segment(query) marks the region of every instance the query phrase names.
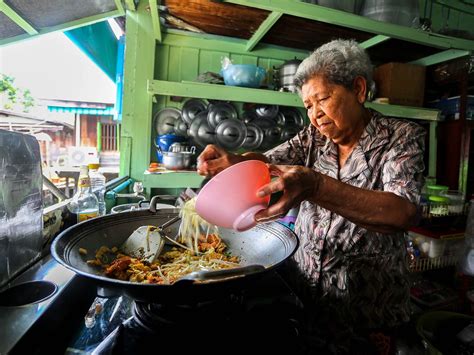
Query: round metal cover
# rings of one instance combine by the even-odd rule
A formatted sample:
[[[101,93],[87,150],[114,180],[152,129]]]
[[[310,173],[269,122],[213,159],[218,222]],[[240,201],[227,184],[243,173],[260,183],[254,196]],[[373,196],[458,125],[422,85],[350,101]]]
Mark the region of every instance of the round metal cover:
[[[216,129],[216,141],[222,148],[230,150],[235,150],[241,147],[246,137],[247,133],[247,129],[245,125],[242,121],[233,118],[229,118],[219,123]]]
[[[264,133],[262,129],[258,126],[254,124],[250,123],[246,126],[247,130],[247,134],[244,141],[242,148],[250,150],[255,150],[259,148],[262,142],[264,137]]]
[[[188,125],[192,124],[191,123],[198,114],[202,112],[207,110],[207,104],[203,101],[199,99],[188,99],[184,104],[182,108],[182,115],[184,122]]]
[[[193,120],[190,125],[187,132],[189,137],[195,138],[197,136],[199,127],[200,126],[202,121],[207,121],[207,111],[205,111],[200,113],[199,113]]]
[[[279,107],[276,105],[258,105],[255,110],[256,114],[261,118],[267,118],[274,119],[277,115],[279,111]]]
[[[276,122],[273,119],[269,118],[257,117],[256,119],[252,121],[252,123],[258,126],[263,130],[276,126]]]
[[[251,111],[246,111],[242,113],[241,120],[246,124],[247,124],[253,121],[258,118],[255,112]]]
[[[182,118],[176,120],[174,128],[175,129],[175,133],[180,136],[187,136],[188,125],[186,124]]]
[[[286,141],[292,138],[299,132],[299,128],[296,126],[290,126],[282,128],[281,135],[281,141]]]
[[[275,118],[275,121],[278,126],[280,126],[284,127],[286,124],[286,119],[285,114],[284,116],[282,112],[278,112],[278,113]]]
[[[198,128],[196,137],[194,137],[194,139],[199,146],[203,148],[207,145],[210,144],[215,144],[216,142],[216,135],[215,130],[211,127],[207,121],[207,119],[202,119],[204,120],[201,120]]]
[[[285,124],[288,125],[294,125],[300,128],[304,127],[304,120],[303,116],[299,110],[294,108],[287,107],[281,109],[281,113],[284,115],[285,119]]]
[[[262,144],[262,148],[267,149],[271,148],[280,142],[282,129],[277,126],[272,127],[267,129],[264,129],[264,136]]]
[[[155,124],[155,128],[158,135],[171,134],[175,134],[175,125],[177,121],[181,119],[181,111],[176,108],[167,107],[169,108],[164,108],[157,112],[154,119]]]
[[[211,104],[209,107],[207,119],[210,126],[213,128],[217,127],[222,121],[229,119],[238,119],[238,115],[236,110],[232,104],[224,102],[220,102],[215,104]]]

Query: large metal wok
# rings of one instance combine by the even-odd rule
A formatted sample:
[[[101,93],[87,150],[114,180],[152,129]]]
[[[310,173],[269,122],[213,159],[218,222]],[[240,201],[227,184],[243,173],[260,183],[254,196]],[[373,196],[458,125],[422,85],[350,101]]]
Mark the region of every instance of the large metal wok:
[[[210,279],[206,278],[205,283],[191,280],[179,281],[172,285],[160,285],[136,283],[109,278],[103,275],[100,268],[88,265],[86,261],[94,258],[96,250],[105,245],[109,247],[120,246],[135,229],[144,225],[153,225],[158,226],[169,220],[178,214],[179,209],[161,209],[154,212],[152,205],[150,210],[141,210],[100,217],[80,223],[62,232],[54,241],[51,247],[53,257],[61,264],[79,274],[95,280],[97,284],[99,293],[108,296],[112,294],[125,294],[139,301],[155,303],[171,302],[176,303],[185,303],[201,301],[234,291],[238,288],[251,286],[254,281],[260,276],[279,265],[294,253],[298,245],[298,240],[296,236],[291,230],[276,222],[259,225],[245,232],[239,232],[220,228],[219,232],[232,254],[240,257],[242,266],[228,274],[217,271]],[[179,225],[179,221],[164,230],[170,236],[176,236]],[[87,255],[79,254],[79,247],[87,250]],[[262,268],[252,266],[261,264]]]

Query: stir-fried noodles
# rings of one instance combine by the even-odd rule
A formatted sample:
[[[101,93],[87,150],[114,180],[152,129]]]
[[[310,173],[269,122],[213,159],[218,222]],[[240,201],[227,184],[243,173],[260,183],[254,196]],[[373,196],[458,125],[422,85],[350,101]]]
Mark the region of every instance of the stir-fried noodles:
[[[206,237],[210,234],[218,234],[218,230],[217,226],[211,224],[198,215],[195,208],[196,198],[190,198],[180,210],[181,222],[178,232],[180,242],[188,246],[188,247],[196,252],[198,251],[198,237],[204,233],[205,233]]]
[[[141,259],[131,257],[122,253],[116,248],[101,247],[96,253],[94,260],[87,260],[88,264],[102,267],[105,275],[112,278],[128,281],[144,283],[163,284],[171,284],[191,272],[203,270],[218,270],[239,267],[239,257],[229,255],[226,251],[226,245],[218,235],[217,227],[211,225],[198,216],[194,209],[195,199],[190,199],[180,211],[181,221],[178,233],[180,242],[186,245],[189,249],[178,248],[174,247],[170,250],[162,253],[153,264]]]

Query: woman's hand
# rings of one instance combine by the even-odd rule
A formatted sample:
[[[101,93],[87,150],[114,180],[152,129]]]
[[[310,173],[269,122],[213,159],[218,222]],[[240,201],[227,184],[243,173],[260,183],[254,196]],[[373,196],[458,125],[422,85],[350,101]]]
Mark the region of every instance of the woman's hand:
[[[277,176],[278,178],[261,188],[257,193],[260,198],[280,191],[284,193],[277,202],[266,209],[258,212],[255,217],[256,222],[265,222],[277,219],[283,216],[292,208],[298,205],[304,200],[314,200],[316,194],[318,190],[321,178],[319,174],[313,170],[305,167],[297,166],[275,165],[269,165],[270,172],[272,176]]]
[[[242,156],[235,154],[230,153],[214,145],[207,145],[203,152],[199,156],[197,159],[197,170],[198,174],[205,176],[211,177],[230,166],[244,160]]]

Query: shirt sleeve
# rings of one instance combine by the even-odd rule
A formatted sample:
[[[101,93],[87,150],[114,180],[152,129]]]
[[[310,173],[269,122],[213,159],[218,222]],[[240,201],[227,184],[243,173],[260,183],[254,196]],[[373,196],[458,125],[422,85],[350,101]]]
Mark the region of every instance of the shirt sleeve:
[[[385,164],[383,165],[382,178],[384,191],[392,192],[399,196],[406,198],[411,202],[418,205],[420,200],[421,189],[423,182],[424,160],[423,162],[424,151],[425,133],[424,129],[420,126],[412,124],[397,130],[399,134],[392,144],[392,148],[388,151]]]
[[[305,128],[292,138],[285,142],[265,152],[264,154],[269,160],[272,164],[281,165],[304,165],[307,158],[307,153],[311,139],[311,135],[309,127],[305,127]]]

